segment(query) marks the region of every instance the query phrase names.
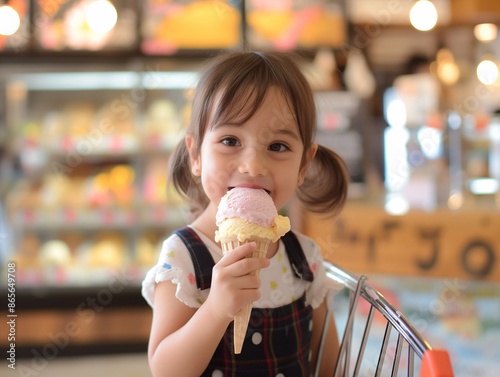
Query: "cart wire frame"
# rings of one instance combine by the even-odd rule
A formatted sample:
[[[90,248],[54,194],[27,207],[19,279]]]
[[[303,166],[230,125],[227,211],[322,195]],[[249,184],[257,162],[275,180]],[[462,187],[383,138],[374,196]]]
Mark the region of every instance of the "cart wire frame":
[[[380,377],[387,354],[390,336],[393,329],[397,331],[397,339],[391,371],[391,377],[398,376],[404,342],[408,345],[407,377],[413,377],[415,372],[415,357],[421,360],[419,377],[450,377],[454,376],[449,356],[446,350],[433,349],[406,317],[397,309],[377,290],[367,283],[367,277],[363,275],[359,277],[348,272],[333,263],[326,261],[324,263],[328,278],[344,286],[349,291],[349,310],[345,327],[338,354],[334,377],[342,377],[359,376],[366,346],[369,337],[373,319],[375,312],[380,312],[387,321],[374,376]],[[370,307],[365,323],[360,345],[351,374],[350,371],[353,363],[351,359],[354,318],[361,297],[369,303]],[[322,357],[332,311],[331,305],[328,305],[328,311],[322,333],[315,375],[317,377],[319,372],[319,363]]]

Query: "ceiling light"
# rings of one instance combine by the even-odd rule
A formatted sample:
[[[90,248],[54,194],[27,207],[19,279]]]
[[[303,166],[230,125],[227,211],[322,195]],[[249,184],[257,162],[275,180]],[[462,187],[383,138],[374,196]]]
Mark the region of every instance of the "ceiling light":
[[[490,23],[482,23],[484,24],[479,24],[474,27],[474,35],[476,39],[482,42],[490,42],[496,39],[497,35],[497,25]]]
[[[478,64],[476,72],[478,78],[480,82],[486,85],[490,85],[494,83],[498,78],[499,72],[497,64],[491,60],[485,59]]]
[[[105,0],[97,0],[90,3],[86,11],[86,21],[91,30],[95,32],[103,34],[108,32],[113,29],[116,24],[117,20],[117,13],[116,9],[113,4],[109,1]]]
[[[458,80],[460,76],[460,70],[451,51],[445,48],[443,48],[438,51],[436,59],[436,63],[435,68],[437,76],[444,84],[449,85],[454,85]]]
[[[432,29],[436,25],[438,17],[437,11],[434,5],[431,1],[427,0],[418,0],[412,7],[409,15],[412,26],[418,30],[423,31],[427,31]]]
[[[16,33],[19,28],[20,24],[20,19],[19,15],[15,9],[7,5],[3,5],[5,6],[0,6],[0,35],[8,36]]]

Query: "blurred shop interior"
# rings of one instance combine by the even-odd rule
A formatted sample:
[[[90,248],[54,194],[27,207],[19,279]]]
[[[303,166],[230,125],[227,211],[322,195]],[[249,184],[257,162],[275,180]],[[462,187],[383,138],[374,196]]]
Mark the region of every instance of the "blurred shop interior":
[[[145,353],[152,312],[140,295],[140,285],[146,271],[155,263],[164,237],[187,222],[183,200],[167,189],[167,158],[189,122],[190,104],[199,71],[208,59],[222,52],[249,49],[292,51],[301,57],[301,67],[314,88],[318,111],[317,140],[339,152],[348,165],[351,181],[348,204],[336,219],[319,217],[291,203],[288,209],[295,228],[316,239],[327,258],[354,273],[366,274],[410,317],[422,319],[422,330],[437,346],[449,348],[457,375],[493,376],[500,366],[500,350],[494,341],[500,333],[500,76],[499,2],[484,0],[278,0],[122,0],[7,0],[0,4],[0,255],[3,270],[8,262],[16,262],[17,348],[18,357],[32,358],[36,352],[68,356]]]

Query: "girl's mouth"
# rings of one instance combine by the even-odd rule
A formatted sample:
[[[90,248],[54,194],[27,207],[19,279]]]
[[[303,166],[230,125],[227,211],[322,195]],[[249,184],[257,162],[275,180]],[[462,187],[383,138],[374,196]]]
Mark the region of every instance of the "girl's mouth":
[[[266,191],[267,194],[271,195],[271,192],[268,190],[261,187],[255,186],[230,186],[229,188],[228,186],[228,191],[229,191],[236,187],[243,187],[255,189],[261,189],[265,191]]]

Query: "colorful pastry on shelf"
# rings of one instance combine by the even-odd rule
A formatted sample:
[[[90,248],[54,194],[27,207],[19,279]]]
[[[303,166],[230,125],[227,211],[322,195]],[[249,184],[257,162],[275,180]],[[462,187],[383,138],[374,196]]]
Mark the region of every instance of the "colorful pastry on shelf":
[[[54,152],[60,152],[63,148],[63,138],[68,137],[69,131],[65,122],[64,112],[59,110],[52,110],[45,113],[42,120],[42,126],[44,137],[43,141],[45,146],[49,151]]]
[[[122,96],[105,104],[96,112],[93,127],[93,131],[96,137],[93,143],[94,150],[98,153],[120,153],[137,152],[138,148],[138,142],[136,126],[136,110],[138,103],[133,101],[131,97]]]
[[[167,150],[171,150],[175,146],[182,136],[182,131],[183,127],[179,118],[179,114],[176,107],[172,101],[165,99],[160,99],[151,103],[148,108],[146,113],[145,120],[143,137],[145,138],[145,148],[149,150],[151,148]]]
[[[41,241],[38,236],[30,233],[26,233],[20,240],[20,242],[12,256],[11,255],[11,260],[16,263],[17,267],[20,269],[30,269],[38,267],[38,256],[41,245]]]
[[[73,262],[72,254],[68,246],[64,241],[57,239],[53,239],[45,242],[40,250],[38,258],[39,265],[42,267],[69,267]]]
[[[102,172],[87,178],[86,191],[86,201],[89,207],[92,208],[107,207],[112,205],[112,197],[109,188],[111,184],[108,173]]]
[[[98,235],[90,246],[86,254],[82,258],[88,267],[99,267],[116,268],[116,269],[124,267],[127,261],[126,252],[127,246],[124,234],[111,232],[105,232]]]
[[[135,177],[135,171],[130,165],[117,165],[104,170],[94,176],[87,179],[86,195],[88,204],[91,208],[108,207],[115,205],[121,207],[128,207],[132,206],[136,194],[136,190],[134,185]]]
[[[20,163],[24,173],[31,176],[36,175],[44,168],[47,163],[48,156],[43,145],[43,139],[44,137],[42,127],[38,122],[33,121],[29,121],[22,125],[20,139],[20,149],[19,151]]]
[[[137,105],[130,99],[123,97],[107,103],[99,108],[90,102],[71,102],[64,106],[61,111],[51,111],[44,116],[42,121],[45,146],[54,152],[59,153],[72,152],[81,158],[90,155],[116,153],[137,152],[138,142],[135,127],[135,109]]]
[[[87,203],[85,197],[85,177],[81,176],[72,176],[69,183],[68,188],[62,201],[62,207],[66,208],[78,210],[87,206]]]
[[[91,102],[83,102],[72,102],[65,106],[62,113],[62,120],[63,126],[66,131],[66,136],[76,138],[85,136],[91,133],[94,123],[96,108]]]
[[[136,245],[136,258],[135,262],[140,266],[149,267],[153,266],[157,262],[158,255],[160,248],[157,247],[158,242],[160,242],[161,238],[158,234],[148,233],[149,234],[144,234],[137,240]]]
[[[9,211],[15,214],[25,210],[35,210],[39,207],[41,200],[41,184],[37,182],[33,182],[26,178],[20,178],[14,185],[11,191],[7,194],[6,201]]]
[[[172,186],[168,184],[168,180],[167,173],[169,161],[169,157],[157,157],[149,160],[146,166],[142,188],[142,195],[145,204],[152,205],[172,205],[176,206],[179,205],[185,201],[176,190],[174,190]]]
[[[166,157],[151,158],[146,165],[144,174],[144,178],[142,188],[142,195],[145,204],[152,205],[159,205],[167,203],[167,193],[166,189],[167,185],[167,178],[168,158]]]
[[[38,207],[48,210],[53,210],[62,207],[64,202],[70,197],[76,194],[71,190],[72,182],[68,175],[59,174],[61,175],[49,174],[43,178],[43,183],[41,189],[41,200]]]
[[[33,147],[38,145],[41,141],[44,135],[41,125],[38,123],[33,121],[29,121],[22,125],[21,132],[21,138],[23,143],[23,147]]]
[[[117,165],[110,169],[109,176],[109,181],[110,185],[109,188],[113,196],[116,205],[123,207],[128,207],[132,205],[136,192],[134,184],[135,178],[135,173],[134,169],[130,166],[126,165]]]

